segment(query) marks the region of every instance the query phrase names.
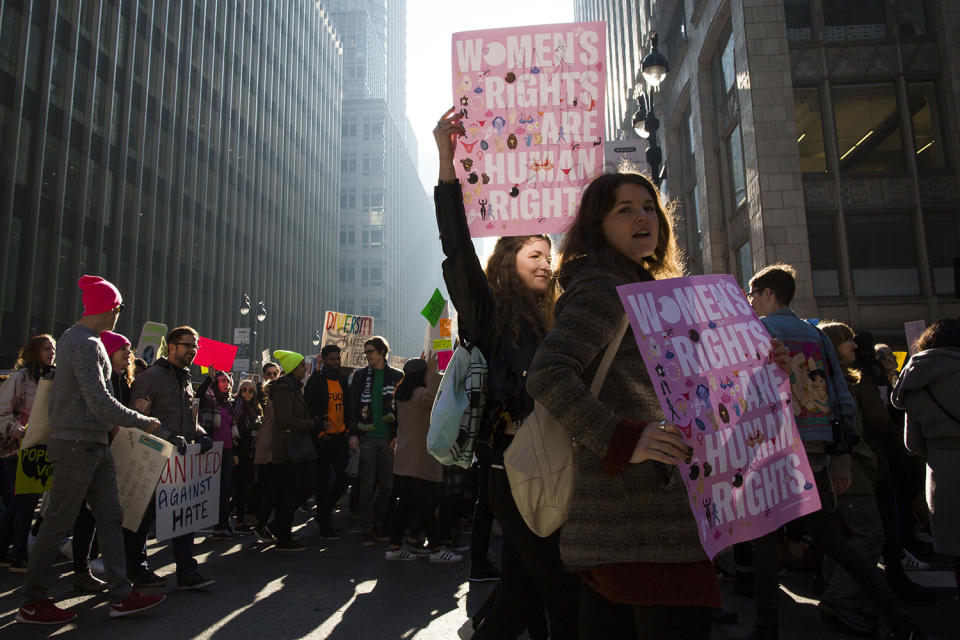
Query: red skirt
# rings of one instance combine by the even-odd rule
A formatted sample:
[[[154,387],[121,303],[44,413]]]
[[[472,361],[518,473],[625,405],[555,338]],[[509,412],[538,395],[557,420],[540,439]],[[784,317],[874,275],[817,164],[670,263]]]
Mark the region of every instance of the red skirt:
[[[601,595],[612,602],[650,606],[693,606],[722,607],[722,599],[713,563],[708,560],[691,563],[657,563],[649,562],[621,563],[604,565],[588,571],[579,572],[580,578]]]

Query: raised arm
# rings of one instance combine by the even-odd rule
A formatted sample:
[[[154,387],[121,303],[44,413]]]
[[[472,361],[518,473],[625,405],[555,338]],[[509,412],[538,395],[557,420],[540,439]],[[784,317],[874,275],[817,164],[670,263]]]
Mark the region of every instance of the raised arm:
[[[476,342],[486,333],[482,329],[491,322],[494,306],[492,293],[470,237],[464,208],[462,191],[454,170],[454,153],[458,138],[464,134],[463,125],[459,122],[461,114],[452,114],[452,107],[438,122],[433,132],[438,149],[440,168],[439,173],[440,183],[435,188],[434,194],[437,222],[443,251],[447,257],[443,264],[444,279],[452,302],[457,311],[460,335],[469,342]],[[486,345],[479,345],[483,351]]]

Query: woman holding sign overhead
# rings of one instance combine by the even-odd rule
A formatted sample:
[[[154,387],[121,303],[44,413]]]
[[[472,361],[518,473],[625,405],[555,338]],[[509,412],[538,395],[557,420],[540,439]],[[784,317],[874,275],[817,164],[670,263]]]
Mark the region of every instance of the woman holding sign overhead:
[[[551,264],[551,241],[546,235],[499,238],[484,272],[471,241],[464,209],[463,194],[454,170],[454,153],[458,138],[465,134],[460,115],[451,108],[442,116],[433,132],[439,150],[439,182],[434,194],[439,232],[446,259],[443,263],[444,277],[452,302],[458,311],[460,339],[480,350],[488,364],[488,384],[485,411],[479,440],[490,442],[492,458],[489,480],[490,505],[503,530],[502,577],[494,605],[475,629],[474,640],[515,638],[527,628],[543,608],[547,609],[551,639],[578,638],[577,623],[578,584],[576,578],[562,569],[557,534],[541,539],[526,526],[515,505],[503,467],[503,453],[512,440],[517,426],[533,410],[533,401],[524,389],[528,369],[539,344],[550,328],[557,291]]]
[[[711,608],[720,606],[721,600],[713,566],[703,551],[677,463],[689,453],[679,429],[666,422],[632,331],[623,338],[598,397],[591,393],[590,382],[604,352],[617,333],[625,313],[615,288],[621,284],[682,275],[670,210],[663,205],[657,188],[645,177],[635,173],[613,173],[595,178],[584,192],[578,214],[564,241],[559,276],[565,294],[558,300],[555,326],[542,343],[530,368],[527,389],[582,446],[579,471],[570,515],[559,536],[564,565],[581,576],[580,627],[597,638],[707,638],[710,632]]]

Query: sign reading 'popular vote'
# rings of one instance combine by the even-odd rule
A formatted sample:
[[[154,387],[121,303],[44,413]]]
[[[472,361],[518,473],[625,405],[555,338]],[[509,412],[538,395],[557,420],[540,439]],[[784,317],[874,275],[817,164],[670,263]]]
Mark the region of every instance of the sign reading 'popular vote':
[[[457,174],[463,189],[464,204],[471,236],[508,236],[565,232],[573,221],[584,186],[603,171],[603,155],[606,30],[603,22],[586,22],[454,33],[452,47],[454,104],[461,114],[466,135],[458,140],[455,157]]]
[[[704,549],[710,558],[734,543],[754,539],[820,507],[819,496],[792,413],[789,378],[769,359],[771,337],[752,309],[732,275],[709,275],[636,283],[617,288],[630,319],[632,328],[667,421],[677,425],[694,453],[679,464]]]

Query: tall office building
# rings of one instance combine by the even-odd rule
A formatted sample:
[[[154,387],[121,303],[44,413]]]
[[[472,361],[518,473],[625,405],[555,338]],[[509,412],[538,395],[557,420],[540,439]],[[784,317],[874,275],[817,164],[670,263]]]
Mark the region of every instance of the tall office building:
[[[610,68],[627,68],[635,80],[652,32],[660,35],[660,48],[670,62],[670,73],[654,97],[666,161],[665,193],[680,202],[681,234],[693,271],[734,273],[743,283],[756,268],[777,261],[791,262],[799,269],[797,305],[809,317],[839,318],[903,347],[903,322],[957,316],[960,310],[954,286],[954,261],[958,255],[960,198],[960,8],[945,0],[728,0],[708,3],[704,0],[576,0],[578,19],[638,20],[639,51],[625,38],[610,40]],[[627,118],[610,118],[623,127],[607,136],[632,135]],[[622,95],[612,108],[629,110]]]
[[[290,348],[307,352],[313,333],[337,298],[341,48],[322,3],[275,0],[138,0],[3,0],[0,4],[0,202],[0,305],[0,367],[10,366],[17,349],[33,332],[61,333],[78,316],[80,305],[76,279],[83,273],[100,274],[121,286],[126,306],[118,328],[136,341],[143,321],[192,324],[205,336],[230,343],[234,327],[257,325],[259,348]],[[254,313],[244,317],[238,313],[244,291],[253,299]],[[253,319],[260,299],[268,311],[262,324]]]
[[[393,354],[416,357],[423,347],[424,321],[419,311],[435,288],[442,285],[440,251],[432,201],[418,178],[416,141],[406,115],[405,83],[406,35],[406,0],[333,0],[329,5],[344,48],[344,79],[340,203],[340,282],[339,311],[375,317],[374,330],[390,340]]]

